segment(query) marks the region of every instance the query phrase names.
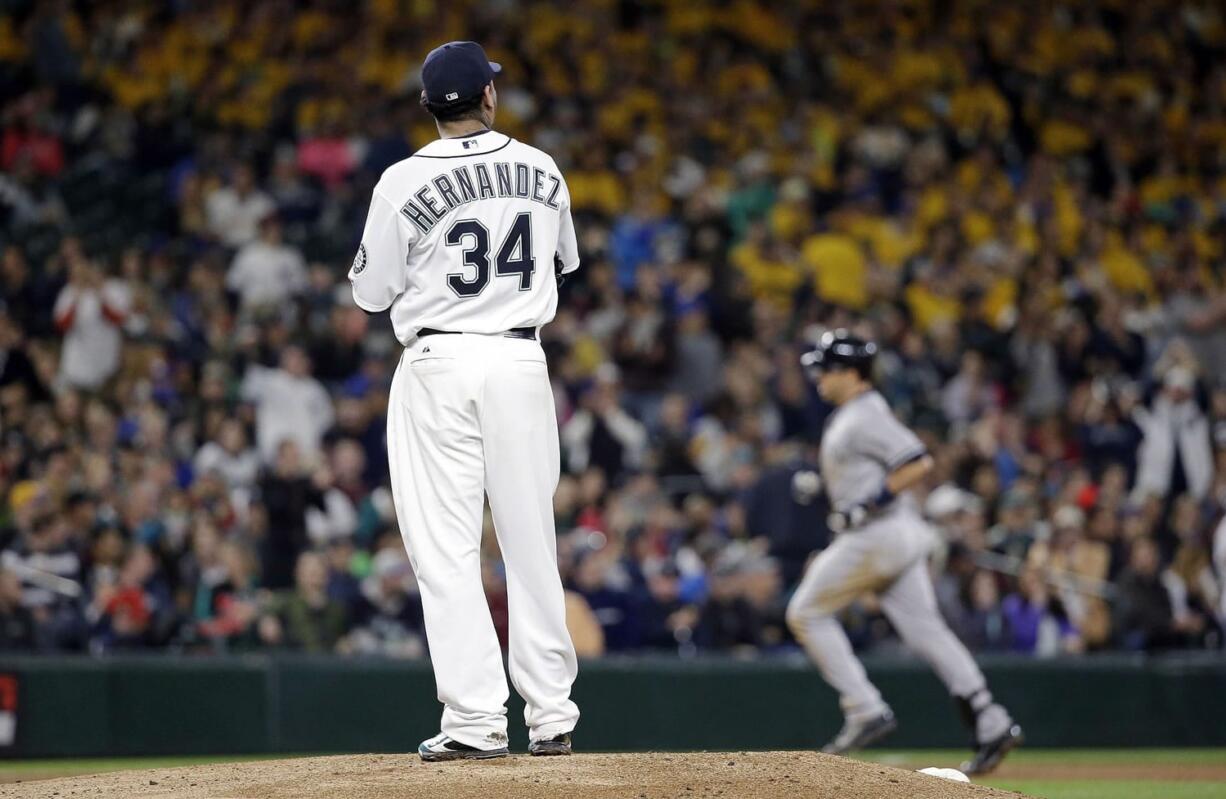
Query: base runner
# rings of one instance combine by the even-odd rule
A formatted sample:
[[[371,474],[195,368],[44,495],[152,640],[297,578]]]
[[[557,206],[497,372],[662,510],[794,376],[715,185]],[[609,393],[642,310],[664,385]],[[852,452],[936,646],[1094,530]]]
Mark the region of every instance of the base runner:
[[[918,437],[898,421],[869,380],[877,346],[840,330],[825,333],[816,348],[802,357],[802,363],[826,400],[836,406],[826,425],[820,445],[821,477],[832,508],[829,527],[837,536],[810,564],[787,609],[787,624],[829,684],[839,693],[846,724],[823,751],[839,755],[864,747],[892,732],[897,725],[894,715],[866,674],[835,615],[861,594],[877,593],[882,609],[904,642],[932,666],[955,700],[974,737],[975,753],[961,768],[970,775],[988,773],[1022,740],[1022,730],[1001,705],[994,701],[978,664],[940,616],[926,565],[931,533],[907,491],[932,469],[932,461]]]

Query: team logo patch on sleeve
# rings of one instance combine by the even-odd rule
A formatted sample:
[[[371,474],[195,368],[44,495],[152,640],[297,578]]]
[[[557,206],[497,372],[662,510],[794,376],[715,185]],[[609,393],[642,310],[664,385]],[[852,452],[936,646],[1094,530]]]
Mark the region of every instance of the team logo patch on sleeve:
[[[367,252],[364,244],[360,244],[354,259],[351,271],[354,275],[360,274],[365,268],[367,264]]]

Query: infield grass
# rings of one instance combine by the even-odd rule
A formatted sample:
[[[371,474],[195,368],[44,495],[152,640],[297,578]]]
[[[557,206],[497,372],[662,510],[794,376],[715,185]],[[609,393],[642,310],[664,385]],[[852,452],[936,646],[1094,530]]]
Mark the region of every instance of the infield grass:
[[[987,780],[983,784],[1023,793],[1027,795],[1047,799],[1223,799],[1226,795],[1226,783],[1200,782],[1173,782],[1126,780],[1074,780],[1054,781],[1032,780]]]
[[[1226,749],[1215,748],[1193,749],[1034,749],[1022,748],[1010,754],[1006,762],[1005,771],[1025,772],[1026,776],[1011,776],[1007,774],[975,782],[1046,799],[1226,799],[1226,779],[1201,779],[1196,774],[1211,771],[1226,775]],[[918,769],[929,766],[956,767],[969,753],[965,750],[892,750],[880,749],[859,754],[859,758],[893,766]],[[1104,774],[1098,778],[1042,777],[1043,770],[1059,771],[1086,767],[1094,768]],[[1147,767],[1166,778],[1112,778],[1109,774],[1113,767],[1138,771]],[[1189,767],[1187,775],[1176,779],[1170,778],[1166,774],[1178,774],[1181,767]]]

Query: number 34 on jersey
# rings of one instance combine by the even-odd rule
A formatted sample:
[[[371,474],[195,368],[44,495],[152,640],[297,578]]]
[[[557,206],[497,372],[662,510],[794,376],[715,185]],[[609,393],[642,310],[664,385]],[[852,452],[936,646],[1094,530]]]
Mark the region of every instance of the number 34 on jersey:
[[[389,309],[397,337],[407,345],[421,327],[458,332],[495,333],[514,328],[540,326],[551,320],[557,307],[557,289],[553,274],[555,261],[565,274],[577,268],[579,261],[567,185],[555,162],[544,152],[497,132],[489,131],[469,137],[437,140],[385,172],[375,188],[359,251],[349,274],[355,302],[367,312]]]

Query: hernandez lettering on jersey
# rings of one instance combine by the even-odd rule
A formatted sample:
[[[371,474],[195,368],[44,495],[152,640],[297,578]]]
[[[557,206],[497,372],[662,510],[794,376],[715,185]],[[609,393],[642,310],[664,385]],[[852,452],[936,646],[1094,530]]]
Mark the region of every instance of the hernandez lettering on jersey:
[[[374,190],[359,257],[349,272],[355,302],[370,313],[389,309],[396,336],[406,347],[423,327],[459,332],[494,333],[514,328],[542,326],[553,318],[557,306],[556,261],[564,274],[579,268],[579,257],[566,182],[550,155],[498,132],[488,131],[469,137],[437,140],[385,171]]]
[[[503,161],[492,164],[495,179],[491,179],[490,165],[481,162],[453,168],[449,173],[438,174],[406,201],[400,210],[423,234],[427,233],[452,210],[477,200],[521,198],[531,200],[559,212],[558,197],[563,185],[561,176],[518,161],[513,163]]]

